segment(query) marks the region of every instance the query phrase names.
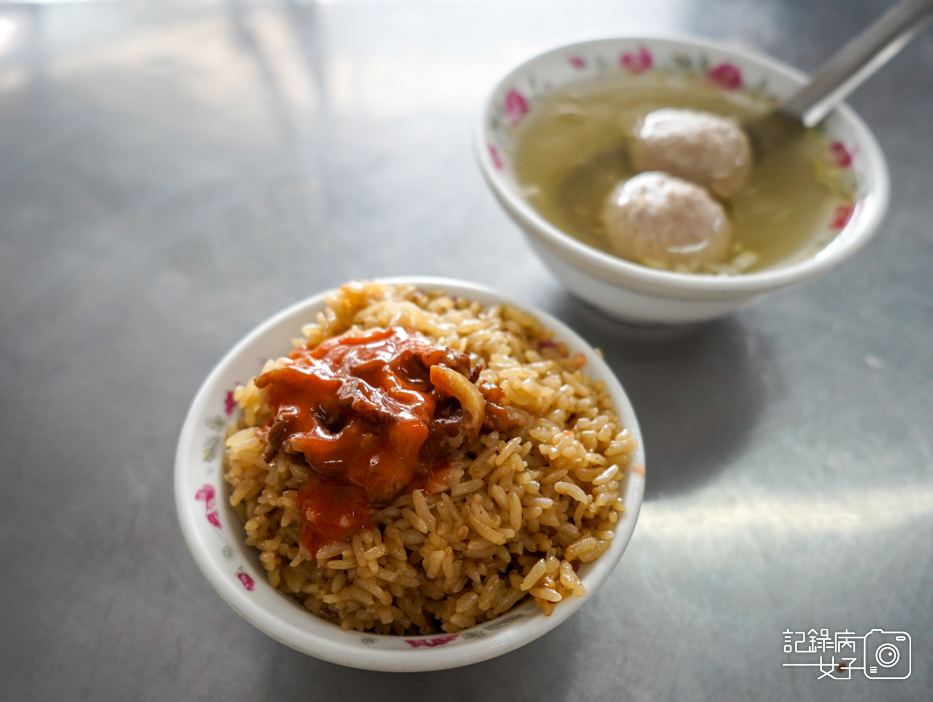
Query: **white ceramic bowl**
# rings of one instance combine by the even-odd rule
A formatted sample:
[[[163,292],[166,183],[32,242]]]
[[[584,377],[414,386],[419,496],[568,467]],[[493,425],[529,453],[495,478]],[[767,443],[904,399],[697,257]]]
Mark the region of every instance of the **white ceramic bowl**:
[[[596,352],[572,330],[552,316],[472,283],[438,278],[385,278],[389,283],[410,283],[427,290],[440,290],[485,304],[507,303],[534,315],[574,352],[585,353],[589,376],[605,383],[620,418],[640,443],[623,486],[626,511],[618,523],[610,550],[591,563],[583,565],[579,572],[587,595],[560,603],[550,617],[543,616],[533,602],[523,603],[495,620],[453,635],[399,637],[349,632],[308,612],[298,602],[269,585],[255,549],[244,544],[245,531],[229,506],[221,465],[224,428],[234,410],[231,389],[257,375],[265,359],[280,356],[292,348],[291,342],[325,305],[325,293],[317,294],[282,311],[256,327],[229,351],[208,376],[195,397],[181,431],[175,466],[175,494],[180,523],[191,552],[206,578],[226,602],[255,627],[288,646],[326,661],[363,669],[393,671],[421,671],[451,668],[486,660],[520,647],[556,627],[595,594],[619,561],[631,537],[641,504],[644,488],[644,454],[641,435],[632,406],[614,374]]]
[[[875,233],[885,213],[889,196],[888,170],[881,149],[865,124],[845,104],[834,111],[822,126],[832,146],[831,156],[855,183],[855,208],[835,212],[826,223],[827,230],[838,230],[838,234],[817,254],[748,274],[727,277],[676,273],[650,268],[612,256],[576,240],[549,223],[522,198],[509,160],[516,127],[553,90],[609,72],[616,72],[635,82],[673,76],[707,80],[725,90],[743,90],[752,98],[776,104],[807,81],[801,72],[766,55],[707,41],[686,38],[622,37],[569,44],[540,54],[516,67],[496,85],[486,102],[475,133],[475,145],[482,172],[499,202],[525,233],[534,250],[557,277],[573,293],[616,319],[645,324],[673,324],[703,321],[732,312],[774,292],[814,278],[849,258]]]

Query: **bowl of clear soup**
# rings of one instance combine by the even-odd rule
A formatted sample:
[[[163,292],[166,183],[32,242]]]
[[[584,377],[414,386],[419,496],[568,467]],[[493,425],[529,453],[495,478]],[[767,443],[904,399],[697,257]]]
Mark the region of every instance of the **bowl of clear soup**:
[[[488,95],[474,137],[480,167],[494,194],[549,269],[575,295],[614,318],[637,324],[681,324],[705,321],[740,309],[770,294],[814,278],[847,260],[873,236],[884,216],[890,194],[886,161],[871,131],[849,107],[842,105],[817,127],[803,130],[764,159],[757,159],[742,126],[772,110],[807,82],[803,73],[763,54],[702,40],[677,38],[624,37],[568,44],[532,57],[509,72]]]

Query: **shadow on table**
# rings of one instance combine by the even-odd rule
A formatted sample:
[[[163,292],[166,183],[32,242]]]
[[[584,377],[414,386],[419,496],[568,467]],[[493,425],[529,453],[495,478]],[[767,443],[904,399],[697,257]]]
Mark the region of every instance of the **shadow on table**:
[[[473,702],[487,698],[521,700],[567,699],[574,678],[566,668],[574,663],[573,652],[582,649],[585,634],[583,619],[577,616],[571,618],[543,637],[521,648],[493,659],[461,668],[437,672],[403,673],[361,671],[319,661],[281,646],[274,657],[264,689],[270,692],[268,699],[296,699],[295,694],[304,691],[310,700],[327,700],[331,701],[377,699],[381,702],[410,702],[414,700],[443,700],[447,702]]]
[[[550,305],[550,310],[600,350],[623,384],[636,411],[645,441],[647,464],[646,499],[692,489],[722,470],[744,444],[760,413],[766,397],[765,373],[771,365],[761,340],[735,316],[697,326],[674,328],[637,328],[611,320],[563,292]]]

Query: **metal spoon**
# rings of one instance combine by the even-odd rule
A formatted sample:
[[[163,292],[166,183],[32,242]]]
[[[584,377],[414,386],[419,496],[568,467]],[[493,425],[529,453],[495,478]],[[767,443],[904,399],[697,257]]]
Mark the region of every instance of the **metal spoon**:
[[[893,57],[933,19],[933,0],[901,0],[849,42],[818,70],[807,85],[794,94],[777,109],[744,125],[758,160],[795,134],[820,122],[850,93]]]

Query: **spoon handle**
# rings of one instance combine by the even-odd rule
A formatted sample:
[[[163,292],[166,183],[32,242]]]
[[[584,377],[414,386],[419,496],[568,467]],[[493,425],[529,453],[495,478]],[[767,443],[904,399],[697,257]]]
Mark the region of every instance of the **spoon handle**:
[[[920,32],[933,17],[933,0],[901,0],[842,48],[814,75],[809,84],[796,93],[781,107],[781,111],[795,117],[809,127],[818,123],[843,99],[895,55]]]

